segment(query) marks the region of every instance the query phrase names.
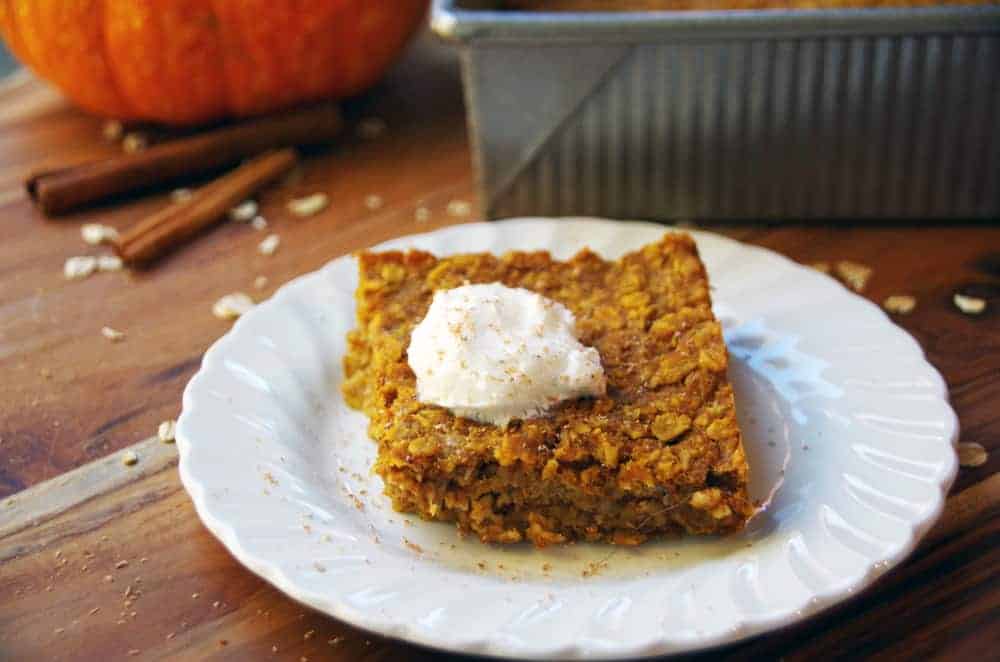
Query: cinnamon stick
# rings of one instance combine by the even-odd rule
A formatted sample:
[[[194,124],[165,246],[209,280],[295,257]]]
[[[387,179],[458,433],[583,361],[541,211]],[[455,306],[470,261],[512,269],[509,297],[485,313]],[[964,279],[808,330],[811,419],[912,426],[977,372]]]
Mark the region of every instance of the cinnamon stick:
[[[231,208],[289,171],[297,163],[297,154],[292,148],[264,153],[199,189],[187,200],[174,204],[151,216],[124,232],[116,243],[117,252],[126,263],[139,266],[145,265],[193,237],[201,231],[223,219]]]
[[[33,175],[26,183],[27,191],[45,214],[60,214],[114,196],[159,185],[179,179],[214,172],[267,150],[330,142],[342,131],[343,121],[337,106],[332,103],[323,103],[302,109],[221,128],[154,146],[143,151]]]

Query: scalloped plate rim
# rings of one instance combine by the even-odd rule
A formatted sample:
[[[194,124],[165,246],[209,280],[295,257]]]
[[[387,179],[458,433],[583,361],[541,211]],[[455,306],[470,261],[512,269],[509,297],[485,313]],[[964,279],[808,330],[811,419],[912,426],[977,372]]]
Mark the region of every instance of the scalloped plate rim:
[[[179,474],[202,522],[239,562],[293,599],[354,626],[380,635],[442,651],[521,659],[588,658],[596,653],[599,659],[619,659],[703,651],[731,644],[805,620],[855,595],[907,558],[941,514],[946,496],[957,474],[957,459],[953,457],[938,479],[938,492],[924,519],[918,522],[906,522],[911,534],[896,552],[868,565],[860,578],[833,586],[824,593],[816,593],[799,609],[769,617],[747,618],[716,634],[690,639],[670,638],[661,634],[635,644],[598,651],[570,643],[560,648],[538,647],[527,650],[490,646],[495,639],[448,639],[367,613],[333,597],[313,592],[291,577],[274,561],[259,557],[243,544],[234,524],[216,516],[206,499],[207,487],[191,474],[193,442],[187,435],[187,422],[201,407],[196,400],[197,389],[217,360],[235,340],[248,320],[268,313],[270,308],[299,288],[306,288],[322,278],[337,260],[350,259],[349,255],[335,258],[318,269],[295,278],[280,286],[269,299],[261,303],[239,320],[205,352],[200,368],[184,389],[176,441],[180,457]],[[949,401],[946,382],[934,366],[929,363],[921,346],[912,336],[893,322],[879,306],[843,288],[832,278],[802,265],[777,252],[706,231],[683,228],[698,240],[705,239],[735,246],[742,251],[752,251],[780,261],[836,288],[844,299],[878,312],[881,320],[893,335],[893,342],[907,344],[920,357],[922,373],[934,380],[934,396],[945,404],[951,446],[956,443],[959,433],[959,421]],[[540,218],[530,217],[453,225],[428,232],[393,238],[371,248],[381,250],[470,230],[481,226],[511,228],[521,224],[536,224],[540,222],[609,224],[639,226],[666,232],[680,229],[645,221],[624,221],[584,217]]]

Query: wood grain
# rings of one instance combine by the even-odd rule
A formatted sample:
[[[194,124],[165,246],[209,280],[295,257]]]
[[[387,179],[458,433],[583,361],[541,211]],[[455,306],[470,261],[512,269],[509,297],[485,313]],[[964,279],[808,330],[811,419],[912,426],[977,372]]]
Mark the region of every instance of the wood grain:
[[[182,388],[199,365],[202,352],[230,326],[211,315],[211,304],[223,294],[241,289],[260,299],[294,276],[316,269],[332,258],[385,239],[465,220],[446,213],[451,199],[475,200],[456,61],[445,48],[423,39],[381,87],[345,108],[349,121],[371,116],[384,117],[389,130],[377,140],[348,137],[336,150],[309,154],[301,181],[267,192],[260,197],[263,213],[283,242],[274,257],[260,256],[255,249],[263,235],[242,224],[226,224],[144,273],[101,274],[74,283],[62,279],[62,262],[70,256],[97,252],[79,239],[80,223],[95,220],[123,229],[167,203],[162,193],[50,222],[36,212],[23,193],[22,180],[29,172],[110,154],[117,148],[101,139],[100,122],[68,107],[47,88],[26,77],[0,90],[0,379],[0,498],[13,494],[150,437],[161,420],[177,416]],[[200,525],[165,452],[129,471],[112,455],[105,464],[108,481],[91,494],[78,473],[60,490],[47,483],[43,498],[19,493],[1,519],[26,516],[38,526],[5,527],[0,546],[0,659],[126,659],[131,649],[144,658],[272,659],[301,659],[439,659],[429,652],[372,637],[302,608],[242,569]],[[982,481],[1000,469],[1000,226],[859,224],[715,225],[709,229],[776,250],[802,262],[850,259],[876,267],[865,295],[877,303],[890,294],[913,294],[919,299],[915,313],[894,319],[914,335],[947,380],[965,440],[979,442],[991,452],[986,465],[960,471],[956,491]],[[1000,550],[995,512],[923,547],[910,562],[854,601],[790,630],[708,656],[704,659],[910,658],[987,659],[1000,641]],[[320,190],[331,196],[330,209],[310,219],[291,218],[284,210],[285,200]],[[990,300],[986,314],[971,318],[954,309],[950,296],[959,288],[976,291]],[[99,334],[104,324],[126,332],[126,340],[112,344]],[[142,593],[123,610],[125,587]],[[369,195],[380,195],[384,205],[374,210],[364,203]],[[259,274],[269,277],[268,287],[255,291],[252,283]],[[418,223],[417,208],[428,208],[431,220]]]

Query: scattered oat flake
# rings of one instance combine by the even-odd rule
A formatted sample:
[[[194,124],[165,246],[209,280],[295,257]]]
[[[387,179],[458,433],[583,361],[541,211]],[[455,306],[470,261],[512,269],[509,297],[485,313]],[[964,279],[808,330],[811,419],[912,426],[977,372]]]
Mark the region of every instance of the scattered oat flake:
[[[958,454],[960,465],[964,467],[977,467],[986,463],[988,459],[988,453],[984,447],[980,444],[975,442],[962,442],[958,444]]]
[[[840,260],[834,266],[834,274],[846,285],[851,289],[859,293],[863,292],[873,272],[872,268],[863,264],[847,260]]]
[[[200,593],[196,592],[191,595],[192,599],[197,599],[200,597]]]
[[[366,207],[370,210],[378,210],[383,206],[384,202],[382,197],[378,195],[373,194],[366,196],[364,203]]]
[[[105,140],[111,142],[115,142],[121,139],[124,133],[124,126],[121,121],[113,120],[107,120],[102,127],[102,134]]]
[[[140,654],[142,652],[138,649],[131,649],[127,652],[129,656],[136,656]]]
[[[170,196],[172,202],[179,203],[184,202],[190,199],[193,195],[193,191],[188,188],[178,188],[171,191]]]
[[[255,230],[262,231],[268,227],[268,223],[266,219],[262,216],[257,215],[250,222],[251,227]]]
[[[81,226],[81,234],[82,238],[87,244],[96,245],[113,242],[118,239],[119,235],[118,231],[113,227],[97,223],[88,223]]]
[[[915,297],[908,295],[892,295],[883,300],[883,308],[890,313],[905,315],[910,313],[915,309],[917,301]]]
[[[267,276],[260,275],[256,277],[253,284],[254,284],[255,289],[261,289],[265,288],[268,284],[269,280]]]
[[[61,634],[66,630],[63,628],[56,628],[54,631],[55,634]]]
[[[259,207],[257,202],[253,200],[247,200],[231,208],[228,215],[232,221],[242,222],[250,222],[258,215]]]
[[[215,601],[212,603],[212,607],[217,609],[218,608],[219,608],[221,604],[220,601]]]
[[[98,606],[93,608],[88,612],[88,615],[92,615],[96,614],[100,611],[100,607]]]
[[[166,639],[169,640],[173,639],[176,635],[176,633],[175,632],[171,632],[166,635]]]
[[[126,560],[120,560],[115,564],[115,568],[117,569],[121,569],[127,567],[130,563]]]
[[[956,293],[953,296],[953,301],[956,307],[963,313],[971,315],[979,315],[985,311],[987,303],[985,299]]]
[[[115,580],[114,579],[112,575],[105,575],[103,579],[104,579],[105,582],[112,582]]]
[[[108,326],[104,326],[101,330],[102,336],[112,342],[117,342],[123,340],[125,337],[125,333]]]
[[[75,256],[67,259],[64,264],[64,277],[70,280],[86,278],[95,272],[98,267],[98,262],[96,257],[92,256]]]
[[[244,314],[254,307],[254,301],[247,295],[241,292],[236,292],[221,297],[213,306],[212,311],[214,316],[221,319],[232,320],[237,318]]]
[[[272,645],[271,649],[272,653],[277,653],[278,651],[279,650],[277,645]]]
[[[130,154],[140,152],[146,149],[148,145],[148,139],[145,134],[138,132],[130,132],[125,134],[122,141],[122,147],[123,151]]]
[[[128,450],[124,452],[122,456],[122,463],[126,466],[132,466],[138,463],[139,459],[137,454],[133,451]]]
[[[448,203],[446,210],[449,215],[457,217],[465,217],[470,215],[472,211],[471,204],[463,200],[453,200]]]
[[[822,273],[827,274],[831,274],[831,267],[829,262],[821,261],[817,261],[809,264],[808,266],[813,269]]]
[[[315,630],[309,630],[304,633],[303,638],[304,636],[304,640],[308,640],[312,638],[315,634]]]
[[[303,217],[311,216],[317,214],[328,206],[329,202],[328,196],[324,193],[319,192],[304,197],[292,199],[287,203],[287,207],[290,212],[298,216]]]
[[[258,244],[258,251],[263,255],[269,256],[274,254],[280,245],[280,236],[276,234],[270,234]]]
[[[416,222],[421,223],[427,222],[430,218],[431,214],[429,209],[425,207],[418,207],[415,209],[414,216]]]
[[[124,264],[122,258],[115,255],[104,255],[97,257],[97,269],[102,272],[114,272],[123,270]]]
[[[418,554],[422,554],[424,552],[423,548],[419,545],[411,541],[408,538],[404,537],[402,538],[405,547]]]
[[[383,135],[388,128],[386,123],[382,118],[376,117],[368,117],[362,119],[357,126],[357,132],[360,137],[366,140],[373,140]]]
[[[121,271],[126,265],[118,255],[102,255],[97,258],[97,270],[106,272],[113,271]]]
[[[332,646],[334,646],[338,645],[343,641],[343,637],[339,636],[333,636],[335,637],[330,638],[327,643]]]
[[[160,423],[157,430],[157,436],[159,440],[164,443],[171,443],[175,441],[176,423],[173,419],[169,419]]]

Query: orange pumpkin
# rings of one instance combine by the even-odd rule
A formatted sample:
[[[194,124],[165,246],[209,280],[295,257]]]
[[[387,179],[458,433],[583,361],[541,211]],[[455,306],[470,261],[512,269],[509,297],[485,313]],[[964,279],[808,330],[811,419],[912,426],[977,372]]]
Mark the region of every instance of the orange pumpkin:
[[[195,123],[222,117],[254,115],[310,100],[353,95],[374,84],[397,55],[425,14],[427,0],[0,0],[0,31],[13,52],[43,78],[51,81],[82,108],[108,117],[178,123]]]

